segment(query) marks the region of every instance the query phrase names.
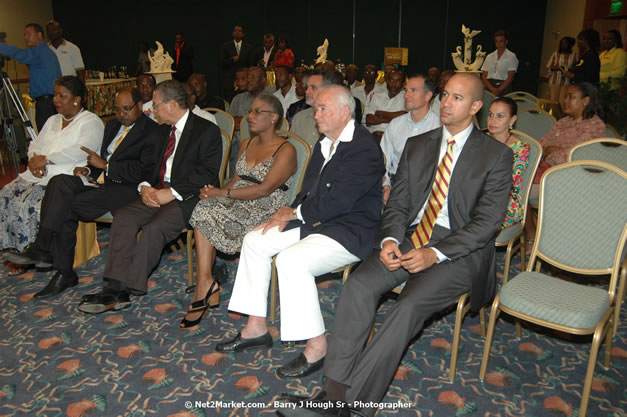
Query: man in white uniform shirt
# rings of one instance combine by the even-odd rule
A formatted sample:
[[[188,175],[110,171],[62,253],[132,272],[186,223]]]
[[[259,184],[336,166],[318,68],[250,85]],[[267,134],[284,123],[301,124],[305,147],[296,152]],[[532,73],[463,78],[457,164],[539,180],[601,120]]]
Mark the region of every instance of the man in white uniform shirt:
[[[440,119],[439,115],[430,110],[430,102],[435,91],[435,82],[421,74],[410,77],[407,83],[404,95],[405,107],[408,113],[396,118],[390,123],[383,136],[380,145],[386,157],[386,173],[383,180],[383,200],[386,204],[390,193],[391,180],[397,170],[399,161],[407,139],[440,127]]]
[[[381,138],[388,124],[395,118],[405,113],[404,106],[404,95],[401,94],[404,84],[404,74],[399,71],[395,70],[390,73],[387,83],[387,91],[375,94],[370,103],[367,104],[365,110],[365,122],[369,131],[374,134],[379,138]]]
[[[286,66],[279,66],[275,68],[276,85],[277,89],[273,94],[277,97],[283,106],[284,112],[283,116],[285,117],[288,109],[291,105],[299,100],[296,94],[296,86],[291,83],[291,75],[292,71],[290,67]]]
[[[511,86],[519,63],[516,54],[507,49],[508,41],[508,34],[502,30],[498,30],[494,36],[494,41],[496,50],[487,56],[483,64],[481,77],[485,87],[497,97],[504,95],[512,91]]]
[[[379,92],[385,92],[386,90],[383,84],[376,83],[377,74],[378,74],[376,67],[372,64],[369,64],[364,67],[363,76],[364,84],[359,86],[353,87],[351,85],[351,92],[353,96],[357,98],[366,106],[369,104],[375,94]]]
[[[62,75],[78,76],[84,83],[85,80],[85,67],[80,50],[76,45],[63,38],[63,33],[62,28],[59,22],[51,20],[46,27],[47,35],[49,39],[49,47],[57,56],[61,69]]]
[[[155,115],[153,113],[153,106],[152,97],[154,90],[156,86],[156,80],[152,74],[142,74],[138,76],[136,81],[137,85],[137,89],[139,90],[141,96],[141,100],[142,112],[153,120],[156,121]]]

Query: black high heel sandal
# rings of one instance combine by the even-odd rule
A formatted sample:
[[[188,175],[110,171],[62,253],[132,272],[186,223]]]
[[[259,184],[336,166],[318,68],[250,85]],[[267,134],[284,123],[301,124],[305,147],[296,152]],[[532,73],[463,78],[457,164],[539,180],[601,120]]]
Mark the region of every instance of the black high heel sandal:
[[[180,328],[189,328],[199,324],[206,313],[208,309],[214,309],[219,306],[220,292],[220,287],[217,281],[214,279],[205,297],[202,299],[191,303],[190,308],[187,313],[202,311],[201,315],[195,320],[188,320],[184,317],[180,323]]]

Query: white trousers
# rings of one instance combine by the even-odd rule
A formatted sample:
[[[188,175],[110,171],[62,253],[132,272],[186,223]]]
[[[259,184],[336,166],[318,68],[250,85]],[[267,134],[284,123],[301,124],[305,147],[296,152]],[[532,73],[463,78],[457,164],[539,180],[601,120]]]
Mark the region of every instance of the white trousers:
[[[324,334],[325,328],[319,303],[315,277],[359,260],[336,241],[324,235],[312,234],[301,240],[299,228],[279,233],[278,228],[272,228],[262,236],[260,230],[249,232],[244,238],[236,277],[228,309],[239,313],[261,317],[267,317],[268,292],[271,276],[272,257],[277,254],[276,262],[280,295],[281,315],[281,339],[285,341],[305,340]]]

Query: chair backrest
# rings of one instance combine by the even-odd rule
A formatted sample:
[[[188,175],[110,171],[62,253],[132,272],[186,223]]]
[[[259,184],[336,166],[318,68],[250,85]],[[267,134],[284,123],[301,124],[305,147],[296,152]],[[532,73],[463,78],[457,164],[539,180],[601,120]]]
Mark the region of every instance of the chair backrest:
[[[249,127],[248,118],[248,114],[242,118],[240,125],[240,135],[241,141],[251,137],[251,133]],[[288,120],[284,117],[282,121],[281,125],[278,130],[285,131],[289,131],[289,124]]]
[[[225,106],[224,111],[228,112],[230,108],[230,102],[225,99],[221,97],[218,97],[223,100]]]
[[[611,125],[610,124],[606,124],[606,137],[611,138],[619,138],[621,137],[617,130]]]
[[[227,170],[229,164],[229,160],[231,144],[231,138],[228,134],[224,129],[220,129],[222,141],[222,157],[219,174],[219,178],[220,186],[224,186],[224,182]]]
[[[556,122],[555,118],[544,110],[539,109],[527,109],[518,112],[518,118],[515,125],[517,130],[524,132],[533,138],[539,140],[547,134],[552,128]]]
[[[520,99],[518,98],[523,98],[537,105],[538,101],[538,98],[534,95],[530,93],[523,91],[515,91],[505,95],[505,97],[509,97],[515,100]]]
[[[491,104],[496,98],[492,93],[487,90],[484,90],[483,99],[482,98],[483,104],[481,108],[477,114],[477,118],[480,128],[483,129],[487,128],[487,123],[489,108]]]
[[[527,205],[530,192],[536,172],[542,157],[542,147],[539,142],[523,132],[516,130],[512,130],[511,133],[518,137],[530,147],[528,158],[528,164],[526,169],[523,173],[523,179],[521,189],[520,191],[521,201],[523,205],[523,218],[521,223],[524,227],[526,221]]]
[[[623,139],[605,138],[600,138],[581,143],[572,148],[569,154],[569,161],[586,160],[591,160],[605,162],[627,172],[627,144]]]
[[[220,109],[216,108],[206,108],[202,110],[208,111],[214,113],[218,127],[226,132],[229,136],[232,140],[234,129],[234,123],[235,125],[234,119],[230,114]]]
[[[284,130],[277,131],[277,135],[286,137],[288,141],[295,147],[297,155],[297,170],[294,175],[292,185],[288,191],[289,199],[290,203],[294,200],[301,188],[307,166],[311,155],[311,151],[308,143],[292,132]]]
[[[516,103],[518,108],[518,112],[519,112],[526,109],[538,109],[537,104],[536,102],[533,102],[528,99],[524,97],[511,97],[515,102]]]
[[[562,269],[581,274],[612,274],[612,281],[615,281],[627,235],[627,173],[607,163],[595,161],[575,161],[555,166],[546,171],[540,182],[539,209],[538,225],[535,244],[529,262],[529,271],[537,257]],[[614,283],[610,283],[610,293],[613,294]]]

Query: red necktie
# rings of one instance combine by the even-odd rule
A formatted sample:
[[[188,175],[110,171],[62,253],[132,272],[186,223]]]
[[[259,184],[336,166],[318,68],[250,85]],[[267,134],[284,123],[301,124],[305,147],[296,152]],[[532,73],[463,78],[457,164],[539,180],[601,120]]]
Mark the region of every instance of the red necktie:
[[[174,151],[176,140],[175,132],[177,127],[173,124],[170,134],[168,142],[166,146],[161,165],[159,173],[159,184],[158,188],[162,189],[164,185],[164,176],[165,178],[167,160],[170,158]]]

